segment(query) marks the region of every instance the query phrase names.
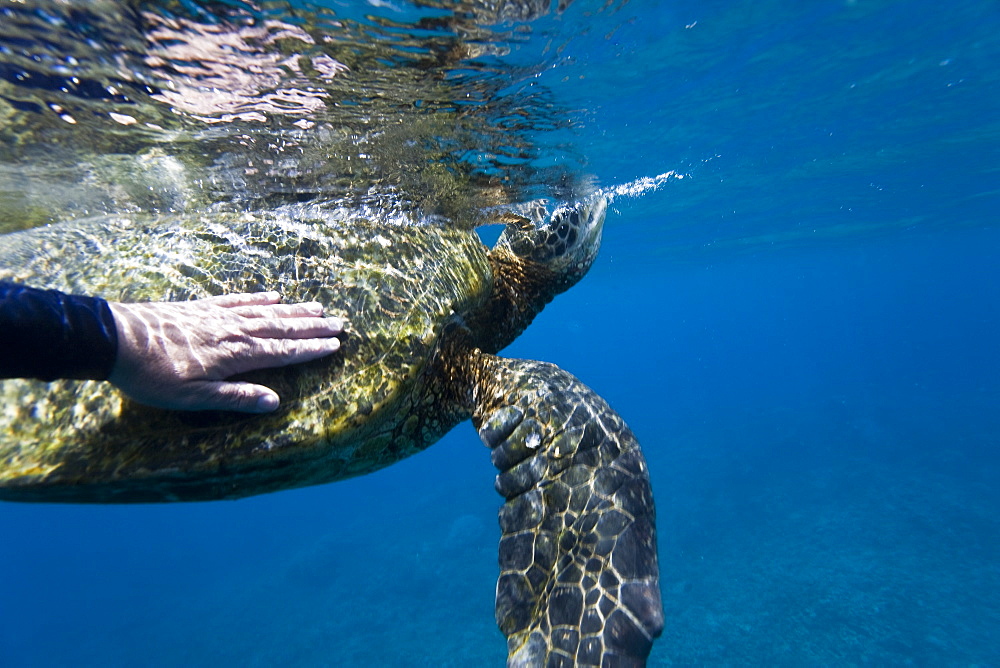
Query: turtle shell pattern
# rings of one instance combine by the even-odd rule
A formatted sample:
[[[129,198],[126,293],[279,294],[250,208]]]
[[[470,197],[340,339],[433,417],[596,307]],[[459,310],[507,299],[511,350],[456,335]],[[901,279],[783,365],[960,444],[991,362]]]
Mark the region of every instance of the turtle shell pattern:
[[[377,470],[428,446],[468,415],[446,402],[436,402],[422,375],[445,325],[482,304],[493,286],[487,250],[474,232],[432,226],[400,225],[272,212],[174,217],[113,216],[7,235],[0,246],[0,278],[116,301],[182,300],[226,293],[279,290],[287,301],[319,300],[328,315],[345,317],[349,323],[340,354],[295,367],[257,372],[245,376],[274,388],[283,399],[278,412],[264,416],[164,411],[134,404],[103,381],[0,381],[0,498],[15,500],[122,502],[231,498],[336,480]]]

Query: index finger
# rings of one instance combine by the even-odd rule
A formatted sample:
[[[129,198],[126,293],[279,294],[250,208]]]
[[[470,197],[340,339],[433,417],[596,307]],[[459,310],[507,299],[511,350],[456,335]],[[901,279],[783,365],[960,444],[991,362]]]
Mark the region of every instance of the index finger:
[[[276,291],[264,291],[266,292],[246,293],[236,293],[204,298],[197,300],[198,302],[228,308],[247,306],[260,306],[276,304],[280,302],[282,298],[280,294]]]

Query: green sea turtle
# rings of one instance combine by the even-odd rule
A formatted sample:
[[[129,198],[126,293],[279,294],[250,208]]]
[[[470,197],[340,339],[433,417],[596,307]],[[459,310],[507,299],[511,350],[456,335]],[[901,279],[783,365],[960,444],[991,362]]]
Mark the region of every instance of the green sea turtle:
[[[507,499],[501,509],[496,619],[508,640],[509,666],[642,665],[663,625],[651,490],[646,465],[634,435],[608,404],[573,376],[551,364],[497,357],[554,295],[573,285],[586,273],[599,248],[607,201],[599,196],[561,208],[533,223],[512,215],[493,250],[487,249],[473,231],[430,225],[405,225],[290,207],[263,213],[217,213],[182,216],[110,216],[14,233],[0,238],[0,278],[121,301],[174,300],[279,287],[289,301],[315,300],[351,323],[340,354],[298,366],[247,374],[278,391],[283,403],[275,414],[186,413],[155,409],[129,402],[107,382],[10,380],[0,383],[0,499],[17,501],[118,503],[226,499],[333,481],[373,471],[426,448],[461,421],[471,418],[500,472],[495,487]]]

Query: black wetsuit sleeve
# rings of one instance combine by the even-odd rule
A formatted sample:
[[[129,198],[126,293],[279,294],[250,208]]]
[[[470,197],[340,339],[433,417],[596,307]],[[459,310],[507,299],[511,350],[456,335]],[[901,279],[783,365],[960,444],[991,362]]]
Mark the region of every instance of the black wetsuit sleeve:
[[[0,280],[0,378],[35,378],[48,381],[60,378],[106,380],[110,374],[117,354],[117,332],[108,302],[99,298],[71,295],[52,290],[42,290]]]

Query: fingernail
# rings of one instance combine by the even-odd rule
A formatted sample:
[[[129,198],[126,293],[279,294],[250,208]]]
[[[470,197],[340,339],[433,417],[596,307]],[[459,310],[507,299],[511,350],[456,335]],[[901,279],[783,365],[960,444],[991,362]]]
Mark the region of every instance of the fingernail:
[[[258,399],[256,407],[259,412],[271,412],[278,408],[279,400],[277,396],[272,394],[267,394],[262,396]]]

